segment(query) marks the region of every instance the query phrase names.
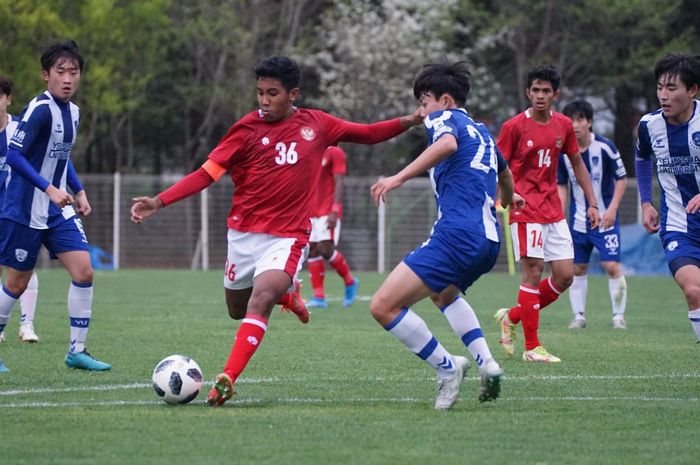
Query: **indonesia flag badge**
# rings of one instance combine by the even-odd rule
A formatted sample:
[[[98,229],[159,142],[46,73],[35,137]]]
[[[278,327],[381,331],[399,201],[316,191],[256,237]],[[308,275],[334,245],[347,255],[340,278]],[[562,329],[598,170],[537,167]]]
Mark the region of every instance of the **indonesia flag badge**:
[[[307,140],[308,141],[312,141],[315,137],[315,133],[313,129],[307,126],[301,128],[300,133],[303,139]]]

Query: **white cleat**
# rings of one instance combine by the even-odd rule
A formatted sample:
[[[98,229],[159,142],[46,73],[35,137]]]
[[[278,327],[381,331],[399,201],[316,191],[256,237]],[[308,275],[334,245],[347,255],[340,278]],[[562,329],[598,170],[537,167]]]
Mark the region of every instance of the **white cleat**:
[[[437,376],[437,385],[438,391],[435,404],[435,410],[445,410],[450,409],[457,400],[462,382],[470,365],[470,363],[467,358],[460,356],[454,356],[453,361],[456,368],[455,373],[452,377],[446,378]]]
[[[568,328],[571,329],[582,329],[586,328],[586,322],[585,318],[577,317],[576,316],[569,324]]]
[[[614,317],[612,323],[613,328],[616,329],[627,329],[627,326],[625,321],[623,317]]]
[[[492,401],[498,398],[500,391],[500,379],[503,374],[503,371],[495,360],[491,359],[485,363],[483,367],[480,368],[480,382],[478,400],[482,402]]]
[[[557,363],[561,362],[561,359],[551,354],[542,346],[538,346],[533,349],[524,351],[522,357],[523,361],[532,362],[553,363]]]
[[[514,353],[514,342],[516,334],[515,325],[512,324],[508,316],[509,308],[501,308],[495,313],[495,318],[499,324],[501,335],[499,342],[505,351],[507,355],[512,356]]]
[[[22,342],[28,342],[33,343],[39,341],[39,337],[37,335],[34,330],[33,323],[31,322],[20,323],[19,332],[19,337]]]

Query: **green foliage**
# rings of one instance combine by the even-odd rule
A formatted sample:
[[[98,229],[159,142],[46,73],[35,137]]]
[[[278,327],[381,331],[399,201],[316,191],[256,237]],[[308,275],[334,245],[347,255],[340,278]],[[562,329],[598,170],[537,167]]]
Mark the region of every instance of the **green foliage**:
[[[626,332],[611,329],[607,279],[591,275],[586,329],[576,332],[565,328],[571,316],[566,296],[541,313],[541,338],[549,349],[564,360],[560,365],[536,365],[505,357],[497,344],[498,330],[492,316],[496,308],[514,303],[519,278],[494,273],[482,278],[467,293],[494,354],[506,371],[501,398],[483,406],[476,399],[477,379],[475,369],[470,369],[458,402],[450,413],[433,411],[435,389],[433,372],[370,318],[367,299],[384,277],[371,273],[361,274],[360,300],[350,309],[341,308],[342,280],[329,275],[326,284],[331,307],[313,312],[310,324],[302,327],[292,315],[274,311],[265,340],[237,384],[238,394],[220,410],[204,405],[204,395],[227,357],[238,324],[226,316],[220,272],[164,271],[160,270],[103,272],[96,273],[94,312],[87,345],[94,355],[114,364],[111,372],[91,373],[69,370],[62,364],[68,341],[65,299],[68,278],[63,269],[39,272],[40,290],[36,326],[41,342],[30,346],[16,341],[17,315],[13,315],[0,354],[12,371],[0,376],[0,411],[2,464],[225,464],[404,464],[408,463],[491,464],[517,463],[582,464],[696,463],[700,447],[695,439],[698,393],[697,345],[688,323],[684,298],[670,277],[628,277],[629,294]],[[207,382],[204,393],[190,405],[171,407],[159,401],[150,386],[151,370],[160,359],[175,352],[190,355],[201,365]],[[448,350],[464,355],[467,351],[448,326],[442,314],[427,301],[414,306]]]

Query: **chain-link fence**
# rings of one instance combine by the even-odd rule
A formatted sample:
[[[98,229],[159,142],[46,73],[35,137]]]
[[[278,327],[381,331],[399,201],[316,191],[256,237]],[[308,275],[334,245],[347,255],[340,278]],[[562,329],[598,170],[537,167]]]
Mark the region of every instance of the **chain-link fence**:
[[[214,268],[223,267],[226,255],[226,217],[231,205],[233,185],[227,177],[214,184],[203,193],[189,198],[163,209],[143,224],[135,225],[130,220],[129,210],[133,197],[158,193],[176,181],[180,176],[118,175],[80,175],[94,211],[84,222],[89,241],[95,248],[95,260],[101,260],[105,267],[134,268]],[[436,206],[428,177],[413,179],[397,190],[390,193],[384,214],[380,215],[369,194],[369,188],[377,178],[359,177],[346,177],[344,186],[345,210],[339,247],[354,270],[382,271],[391,269],[407,254],[427,238],[436,216]],[[631,178],[620,209],[621,223],[626,224],[638,222],[638,199],[635,180]],[[495,270],[507,271],[506,247],[503,245]],[[40,267],[56,266],[44,253],[39,263]]]

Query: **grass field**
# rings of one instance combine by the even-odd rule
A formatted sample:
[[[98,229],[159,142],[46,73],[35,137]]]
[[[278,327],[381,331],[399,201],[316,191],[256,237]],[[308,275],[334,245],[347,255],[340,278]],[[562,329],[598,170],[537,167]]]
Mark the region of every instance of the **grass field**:
[[[688,323],[685,301],[671,278],[629,278],[628,331],[612,330],[606,279],[592,276],[590,283],[587,329],[577,332],[566,329],[571,316],[567,297],[544,311],[541,320],[542,342],[564,361],[556,366],[525,364],[518,356],[508,360],[497,343],[497,328],[492,315],[497,307],[513,304],[518,278],[494,273],[479,280],[466,296],[477,311],[494,354],[506,371],[500,400],[482,405],[476,400],[477,378],[471,371],[453,411],[433,411],[435,388],[432,370],[376,324],[368,313],[368,298],[382,280],[378,274],[361,273],[361,299],[350,309],[341,309],[339,279],[329,275],[330,309],[313,311],[311,324],[302,327],[293,316],[275,311],[265,340],[238,384],[238,395],[222,408],[213,410],[204,403],[205,393],[227,357],[238,324],[227,318],[219,272],[139,271],[100,272],[96,275],[95,301],[88,348],[95,356],[113,364],[112,372],[90,373],[68,370],[63,363],[68,337],[66,304],[67,276],[62,270],[40,271],[40,293],[36,324],[41,343],[25,345],[16,340],[18,308],[7,327],[8,341],[0,346],[0,356],[12,371],[0,376],[0,464],[34,464],[498,464],[697,464],[699,459],[700,351]],[[193,404],[172,407],[158,400],[150,385],[151,370],[160,359],[175,352],[190,355],[201,365],[208,383]],[[466,355],[466,350],[438,311],[425,302],[415,307],[449,351]]]

